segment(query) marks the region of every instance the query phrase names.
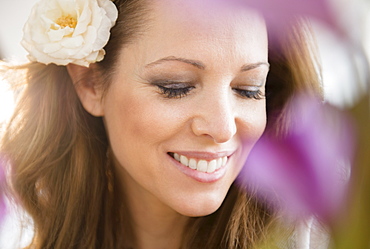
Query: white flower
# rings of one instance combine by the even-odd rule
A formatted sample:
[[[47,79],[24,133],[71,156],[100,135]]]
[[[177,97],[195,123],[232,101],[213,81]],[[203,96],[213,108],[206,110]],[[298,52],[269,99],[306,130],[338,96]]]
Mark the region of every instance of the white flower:
[[[101,61],[105,54],[104,47],[108,42],[110,34],[110,30],[114,25],[118,15],[117,8],[111,0],[41,0],[35,5],[27,22],[24,27],[24,36],[21,43],[25,49],[29,52],[28,56],[31,61],[35,61],[46,64],[53,63],[59,65],[66,65],[71,63],[88,67],[90,63]]]

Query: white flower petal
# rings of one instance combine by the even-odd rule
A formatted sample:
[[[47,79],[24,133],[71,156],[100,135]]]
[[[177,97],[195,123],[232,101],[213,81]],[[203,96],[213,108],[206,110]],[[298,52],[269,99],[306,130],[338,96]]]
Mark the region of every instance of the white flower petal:
[[[71,63],[82,66],[87,67],[88,67],[91,62],[89,62],[86,60],[74,60],[72,61],[71,62]]]
[[[85,41],[89,41],[89,42],[93,47],[93,45],[95,42],[97,38],[98,34],[98,32],[96,28],[92,26],[90,26],[87,28],[87,32],[85,32],[84,37]]]
[[[104,13],[101,8],[100,8],[96,2],[93,5],[92,3],[91,9],[92,13],[92,17],[90,25],[97,28],[99,27],[104,14]]]
[[[43,20],[45,23],[45,28],[49,29],[51,24],[55,24],[55,21],[60,17],[64,15],[64,13],[59,9],[52,8],[54,9],[50,9],[42,14],[41,16]]]
[[[65,32],[65,36],[72,36],[72,34],[73,34],[75,29],[74,28],[66,27],[64,28]]]
[[[92,53],[94,52],[92,48],[92,45],[90,44],[85,44],[73,57],[73,59],[82,59],[87,57]]]
[[[65,35],[65,31],[64,29],[61,29],[57,30],[49,30],[48,35],[49,40],[52,42],[61,41],[62,39]]]
[[[68,58],[73,58],[73,56],[77,54],[80,50],[79,48],[75,49],[65,48],[60,49],[60,50],[53,53],[49,53],[50,56],[58,59],[65,60],[70,59]]]
[[[62,46],[66,48],[77,48],[81,46],[84,42],[84,40],[82,36],[78,36],[74,37],[70,37],[64,38],[61,42],[61,46]]]
[[[53,63],[59,65],[66,65],[71,61],[69,60],[61,59],[53,57],[49,55],[39,51],[37,48],[34,48],[31,55],[32,57],[36,58],[36,61],[43,63],[47,65]]]
[[[50,41],[48,35],[46,33],[42,32],[35,32],[32,34],[31,41],[32,41],[36,43],[37,44],[44,44],[49,42]],[[37,29],[36,27],[35,30]]]
[[[59,43],[48,43],[50,44],[45,44],[44,47],[43,52],[47,54],[56,52],[62,48],[61,44]]]
[[[99,6],[100,6],[105,10],[106,14],[106,16],[110,19],[111,23],[111,25],[114,25],[118,17],[118,11],[115,5],[112,1],[100,0],[98,0]]]
[[[44,15],[41,15],[38,23],[35,23],[36,25],[45,30],[45,31],[50,29],[51,26],[55,24],[54,20],[50,19],[47,15],[43,14]]]
[[[85,32],[86,32],[88,26],[91,20],[91,14],[92,14],[90,9],[88,8],[84,8],[80,16],[79,17],[78,22],[73,35],[76,36],[80,35]]]
[[[74,0],[56,0],[56,5],[57,3],[60,10],[61,10],[64,15],[66,14],[70,14],[76,11],[76,1]]]
[[[101,26],[99,27],[96,41],[94,44],[94,50],[98,50],[106,45],[109,39],[110,34],[110,30],[111,23],[109,19],[104,17],[101,23]]]
[[[38,3],[40,3],[40,7],[39,5],[38,9],[40,13],[45,13],[52,10],[53,11],[60,11],[58,12],[62,13],[62,9],[60,7],[59,3],[57,1],[53,0],[42,0]]]
[[[98,61],[96,60],[99,55],[99,51],[93,51],[95,52],[88,54],[90,55],[86,57],[86,60],[91,62],[94,61]]]
[[[106,53],[104,49],[103,49],[99,51],[96,61],[98,62],[103,60]]]

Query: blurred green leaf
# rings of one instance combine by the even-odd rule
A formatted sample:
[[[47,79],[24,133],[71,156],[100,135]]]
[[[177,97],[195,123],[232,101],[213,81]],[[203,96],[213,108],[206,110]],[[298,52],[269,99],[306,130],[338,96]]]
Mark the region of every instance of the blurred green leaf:
[[[356,129],[357,135],[357,148],[356,157],[352,168],[351,187],[348,200],[347,213],[339,220],[334,224],[332,224],[333,228],[334,249],[366,249],[370,248],[370,109],[370,99],[368,95],[352,109],[351,113],[357,125]]]

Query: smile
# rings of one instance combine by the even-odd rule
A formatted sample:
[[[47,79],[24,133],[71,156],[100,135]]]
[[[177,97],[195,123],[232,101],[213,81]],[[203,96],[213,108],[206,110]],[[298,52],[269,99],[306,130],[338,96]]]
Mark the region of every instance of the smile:
[[[209,161],[202,159],[189,158],[183,155],[181,155],[177,153],[170,153],[170,154],[175,160],[179,162],[183,165],[199,172],[212,173],[224,166],[226,165],[228,158],[227,156],[222,157]]]

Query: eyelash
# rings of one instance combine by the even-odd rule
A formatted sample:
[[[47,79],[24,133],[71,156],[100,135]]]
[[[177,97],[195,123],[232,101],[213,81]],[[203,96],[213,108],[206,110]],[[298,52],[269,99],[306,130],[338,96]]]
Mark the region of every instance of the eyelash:
[[[161,94],[165,95],[165,97],[170,99],[177,98],[181,98],[187,96],[190,91],[195,87],[193,86],[184,87],[180,88],[176,88],[166,87],[162,85],[156,85],[159,89],[161,92]]]
[[[242,97],[252,99],[259,100],[265,98],[265,95],[259,90],[254,91],[238,89],[232,89],[236,92]]]
[[[191,90],[195,88],[194,86],[191,86],[179,88],[175,88],[167,87],[159,84],[155,86],[157,86],[161,92],[161,94],[165,95],[166,98],[173,99],[178,98],[182,98],[187,96]],[[245,98],[259,100],[264,98],[265,97],[261,91],[260,90],[254,91],[238,89],[233,89],[234,91],[242,97]]]

